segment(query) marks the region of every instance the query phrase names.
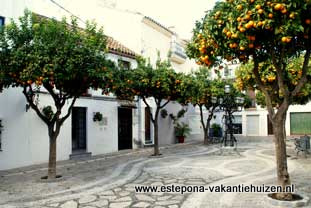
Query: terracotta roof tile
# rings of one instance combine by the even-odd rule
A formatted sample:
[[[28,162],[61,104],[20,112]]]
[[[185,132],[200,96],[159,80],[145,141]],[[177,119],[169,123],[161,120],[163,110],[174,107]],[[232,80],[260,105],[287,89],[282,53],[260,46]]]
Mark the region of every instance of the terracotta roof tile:
[[[109,50],[109,52],[115,54],[128,57],[130,58],[134,58],[138,55],[135,52],[121,44],[121,43],[117,41],[111,37],[108,36],[107,41],[107,46]]]
[[[131,58],[135,59],[138,55],[133,51],[120,43],[111,37],[107,36],[107,45],[109,52],[114,54]],[[50,19],[50,18],[40,14],[34,13],[36,15],[40,18],[45,19]],[[83,30],[83,28],[79,28],[82,30]]]

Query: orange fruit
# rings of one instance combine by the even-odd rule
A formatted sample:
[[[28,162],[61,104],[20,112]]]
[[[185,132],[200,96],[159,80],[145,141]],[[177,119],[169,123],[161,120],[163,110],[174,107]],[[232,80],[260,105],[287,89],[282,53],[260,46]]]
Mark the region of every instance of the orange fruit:
[[[243,8],[242,5],[238,5],[237,8],[239,10],[241,10]]]
[[[286,42],[287,43],[291,42],[291,38],[289,37],[287,37]]]
[[[232,35],[232,34],[229,30],[226,34],[226,35],[229,39]]]
[[[248,13],[245,17],[246,20],[249,20],[251,18],[249,14]]]
[[[261,9],[261,5],[256,5],[256,7],[254,7],[258,10]]]
[[[281,12],[282,14],[286,14],[287,12],[287,10],[285,8],[281,10]]]
[[[248,22],[246,25],[245,23],[245,28],[248,29],[249,29],[253,26],[252,25],[251,26]]]
[[[258,12],[258,14],[263,14],[264,12],[264,10],[263,9],[259,9]]]
[[[295,17],[295,14],[292,12],[289,17],[292,19],[296,18]]]
[[[232,37],[233,38],[237,38],[239,36],[236,34],[232,34],[231,38]]]
[[[254,44],[252,43],[251,43],[247,46],[250,48],[254,48]]]
[[[261,27],[263,24],[263,22],[259,21],[257,24],[257,26]]]
[[[242,27],[238,30],[243,33],[244,32],[246,31],[245,28]]]
[[[282,37],[281,41],[284,43],[288,42],[287,41],[287,37]]]
[[[273,14],[271,13],[270,12],[268,16],[271,20],[273,18]]]
[[[250,36],[250,40],[253,41],[257,40],[256,39],[256,37],[254,36]]]
[[[233,43],[232,47],[233,45],[233,48],[237,48],[238,44],[237,46],[237,43]]]
[[[245,47],[241,46],[240,49],[242,51],[246,50],[245,49]]]
[[[309,25],[311,24],[311,20],[310,19],[306,19],[305,22],[308,26]]]
[[[239,16],[237,19],[238,22],[241,22],[242,20],[241,16],[240,18]]]
[[[283,6],[281,6],[283,5],[279,3],[275,5],[274,8],[276,10],[281,10]]]
[[[252,11],[248,11],[247,13],[248,15],[252,15]]]

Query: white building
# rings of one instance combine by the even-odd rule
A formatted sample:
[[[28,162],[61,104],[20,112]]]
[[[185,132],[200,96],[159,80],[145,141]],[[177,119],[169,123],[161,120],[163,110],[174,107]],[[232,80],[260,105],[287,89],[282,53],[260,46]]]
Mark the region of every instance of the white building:
[[[241,112],[235,113],[235,125],[241,128],[236,131],[237,135],[246,136],[266,136],[273,135],[273,131],[272,124],[268,117],[268,111],[255,103],[255,92],[251,91],[247,92],[249,96],[253,101],[251,107],[245,109]],[[311,101],[305,105],[291,105],[288,110],[287,114],[286,123],[286,132],[287,136],[302,135],[307,134],[311,134]],[[231,64],[229,63],[227,69],[226,67],[220,71],[222,77],[229,79],[234,79],[235,75],[235,70],[240,64]],[[223,124],[222,118],[222,114],[218,113],[213,121],[216,123]],[[217,76],[213,71],[212,76],[213,77]]]
[[[140,147],[139,140],[139,128],[140,124],[139,117],[140,112],[136,102],[132,103],[117,101],[115,97],[102,95],[101,91],[89,90],[86,96],[82,97],[77,100],[72,112],[72,116],[68,118],[62,127],[61,132],[57,140],[57,160],[65,160],[76,156],[95,155],[113,152],[123,149],[130,149]],[[49,142],[47,128],[45,124],[41,121],[34,111],[28,108],[21,88],[10,88],[4,90],[0,96],[0,117],[3,128],[1,133],[0,146],[0,170],[8,169],[47,162]],[[108,47],[109,51],[107,58],[117,63],[122,63],[134,69],[137,65],[135,58],[137,54],[109,36],[108,41]],[[0,12],[0,23],[2,24],[23,15],[25,5],[25,1],[20,1],[18,5],[9,0],[1,3]],[[40,108],[49,105],[53,106],[51,98],[46,94],[40,92],[39,98]],[[103,114],[103,120],[99,122],[94,122],[93,117],[96,112]]]
[[[136,12],[120,10],[113,5],[105,4],[105,1],[96,0],[92,0],[85,3],[88,8],[93,10],[91,14],[86,10],[80,10],[73,5],[72,4],[71,11],[83,19],[95,19],[98,24],[104,26],[106,33],[129,47],[137,53],[146,58],[150,58],[151,63],[155,63],[158,58],[158,54],[160,54],[160,58],[164,60],[168,58],[169,53],[171,53],[170,59],[172,66],[176,72],[182,72],[187,73],[198,68],[198,66],[195,61],[187,58],[185,51],[186,41],[181,39],[174,31],[153,19],[140,13]],[[174,128],[172,120],[168,117],[165,118],[159,117],[159,141],[160,145],[175,143]],[[144,145],[153,144],[153,128],[149,118],[146,112],[145,104],[141,102],[141,120],[143,124],[141,129],[142,141]],[[197,136],[201,136],[202,132],[200,128],[199,113],[194,111],[194,108],[189,106],[184,120],[189,123],[193,131],[192,137]],[[178,111],[182,109],[181,105],[172,102],[165,107],[168,112],[176,115]],[[151,99],[149,99],[149,103],[152,107],[155,111],[155,105]]]
[[[137,148],[145,144],[153,144],[153,128],[147,115],[144,104],[139,100],[135,101],[134,105],[123,101],[118,101],[112,96],[103,96],[100,91],[89,90],[87,95],[78,99],[72,112],[72,116],[65,121],[57,141],[57,161],[66,160],[76,156],[95,155],[113,152],[123,149]],[[84,20],[93,19],[100,25],[104,26],[105,33],[110,36],[108,43],[109,51],[107,57],[117,63],[121,61],[131,68],[135,68],[137,64],[135,58],[137,54],[149,57],[153,64],[156,60],[159,52],[162,59],[166,59],[169,52],[172,52],[171,60],[174,68],[177,72],[187,72],[198,67],[193,61],[188,60],[184,52],[185,41],[178,38],[177,34],[150,18],[137,13],[128,12],[105,8],[93,9],[90,16],[83,14],[83,9],[76,14]],[[27,103],[20,88],[10,88],[4,90],[0,95],[0,119],[3,126],[0,142],[0,170],[8,169],[47,162],[49,143],[47,129],[45,125],[38,117],[33,110],[27,108]],[[0,7],[0,24],[7,23],[12,19],[16,20],[23,15],[25,7],[38,14],[53,18],[60,19],[64,16],[71,17],[69,13],[47,0],[3,0]],[[159,129],[160,144],[175,143],[172,120],[168,117],[159,119]],[[196,113],[191,107],[185,120],[190,119],[190,125],[197,128],[193,133],[200,134],[199,124],[195,122]],[[40,94],[40,108],[51,104],[52,100],[45,94]],[[176,114],[182,107],[175,102],[166,107],[169,112]],[[93,117],[96,112],[100,112],[104,119],[100,122],[94,122]],[[80,20],[79,24],[83,27],[84,23]]]

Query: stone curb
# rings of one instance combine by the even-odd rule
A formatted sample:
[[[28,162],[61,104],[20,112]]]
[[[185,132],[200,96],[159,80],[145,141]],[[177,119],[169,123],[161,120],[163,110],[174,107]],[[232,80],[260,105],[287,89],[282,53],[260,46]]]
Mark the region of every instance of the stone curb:
[[[265,200],[269,203],[274,206],[285,207],[291,208],[292,207],[302,207],[307,205],[309,201],[309,197],[304,194],[300,193],[296,193],[299,195],[302,197],[303,197],[303,199],[294,201],[284,201],[276,200],[271,198],[267,195],[265,195]]]

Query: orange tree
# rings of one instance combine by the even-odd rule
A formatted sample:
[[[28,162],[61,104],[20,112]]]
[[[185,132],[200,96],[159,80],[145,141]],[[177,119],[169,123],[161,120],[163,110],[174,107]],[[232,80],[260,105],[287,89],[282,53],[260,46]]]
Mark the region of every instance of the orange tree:
[[[219,107],[219,102],[216,101],[224,95],[225,82],[220,79],[211,80],[209,71],[206,67],[201,67],[198,71],[194,71],[189,75],[185,75],[180,86],[181,90],[181,95],[178,99],[179,102],[185,104],[190,103],[195,106],[198,106],[200,110],[200,119],[204,134],[204,144],[208,144],[210,123],[214,115],[215,110]],[[208,115],[206,119],[205,119],[203,114],[204,108],[208,111]]]
[[[19,23],[12,22],[8,25],[2,28],[0,34],[0,57],[1,73],[3,74],[7,84],[14,87],[20,87],[30,107],[35,111],[38,116],[48,127],[49,143],[49,153],[48,176],[49,179],[56,177],[56,142],[62,126],[65,121],[69,116],[77,98],[87,91],[90,88],[97,88],[105,83],[105,78],[108,70],[105,66],[111,64],[104,58],[104,52],[106,49],[106,38],[101,30],[96,30],[95,24],[88,24],[85,30],[79,29],[75,20],[72,20],[69,26],[64,18],[61,22],[52,19],[42,18],[29,12],[25,12],[25,15],[19,19]],[[38,99],[34,99],[36,95],[38,96],[42,87],[49,94],[53,101],[53,109],[51,106],[45,107],[41,110],[40,104]]]
[[[159,155],[158,128],[158,119],[160,111],[163,108],[172,100],[176,100],[179,94],[180,90],[179,88],[181,81],[178,77],[182,76],[178,74],[171,68],[170,62],[166,61],[157,60],[155,66],[152,66],[149,62],[142,58],[138,58],[138,65],[136,69],[130,70],[121,69],[115,72],[115,80],[113,80],[111,87],[112,90],[117,97],[121,99],[133,100],[136,95],[141,98],[147,107],[151,120],[154,126],[154,155]],[[153,98],[154,102],[156,106],[154,113],[152,112],[149,98]]]
[[[191,57],[196,58],[198,63],[212,66],[219,63],[224,59],[230,60],[239,59],[242,64],[248,60],[252,61],[253,65],[251,69],[257,87],[264,95],[268,113],[274,129],[277,166],[277,176],[278,182],[283,188],[290,184],[290,180],[287,165],[285,137],[284,132],[286,115],[289,105],[293,104],[308,81],[307,75],[311,46],[310,40],[311,36],[311,2],[308,0],[275,0],[268,1],[258,0],[228,0],[226,1],[217,2],[214,8],[208,12],[202,21],[197,23],[194,32],[193,38],[188,48],[188,53]],[[286,67],[296,56],[303,56],[299,77],[294,78],[287,72]],[[263,81],[260,74],[261,64],[271,64],[273,68],[265,69],[266,71],[275,70],[274,77],[269,80],[275,79],[275,83],[272,87],[269,83]],[[292,194],[290,193],[278,193],[275,198],[292,200]],[[274,101],[278,104],[273,105]],[[296,79],[295,83],[292,79]]]

